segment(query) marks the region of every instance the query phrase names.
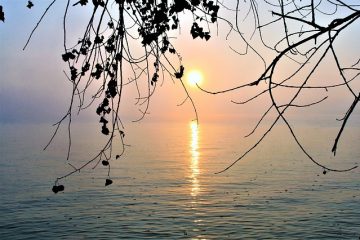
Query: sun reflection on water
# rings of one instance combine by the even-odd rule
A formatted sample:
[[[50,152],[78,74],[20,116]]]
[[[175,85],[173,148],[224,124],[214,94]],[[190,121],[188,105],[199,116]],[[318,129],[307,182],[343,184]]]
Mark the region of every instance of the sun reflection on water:
[[[195,197],[199,194],[200,188],[200,184],[198,178],[199,172],[200,174],[199,163],[199,158],[200,154],[198,148],[199,150],[199,133],[198,124],[194,121],[193,120],[190,124],[191,134],[190,148],[191,158],[190,168],[191,172],[190,178],[191,184],[191,196]]]

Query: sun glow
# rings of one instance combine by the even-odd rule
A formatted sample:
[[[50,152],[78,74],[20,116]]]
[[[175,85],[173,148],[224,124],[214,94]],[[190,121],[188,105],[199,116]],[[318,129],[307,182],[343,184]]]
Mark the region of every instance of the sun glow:
[[[190,86],[196,86],[196,84],[200,84],[202,81],[203,80],[203,76],[201,72],[196,70],[193,70],[189,72],[187,76],[187,79]]]

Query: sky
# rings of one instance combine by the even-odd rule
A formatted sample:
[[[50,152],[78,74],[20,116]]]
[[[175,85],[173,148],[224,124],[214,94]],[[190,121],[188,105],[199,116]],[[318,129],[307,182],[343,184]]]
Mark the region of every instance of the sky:
[[[0,23],[0,122],[10,123],[19,122],[54,123],[67,111],[71,92],[71,87],[63,72],[67,67],[62,60],[63,45],[62,19],[66,1],[57,1],[37,29],[25,51],[22,50],[31,31],[50,1],[33,1],[35,5],[32,9],[26,8],[26,1],[0,0],[0,5],[4,5],[5,23]],[[227,37],[229,26],[220,21],[218,27],[211,26],[212,38],[208,41],[197,39],[193,40],[189,33],[191,17],[182,17],[181,33],[172,33],[173,43],[182,57],[185,68],[185,81],[197,107],[200,122],[216,121],[237,122],[244,118],[257,119],[269,105],[269,99],[266,95],[250,104],[238,105],[230,102],[244,100],[259,91],[255,88],[247,89],[226,94],[212,95],[204,93],[188,84],[186,77],[191,70],[196,70],[202,73],[201,87],[210,90],[222,90],[255,80],[263,70],[263,63],[252,53],[242,57],[230,48],[240,52],[245,50],[245,46],[239,36],[234,33]],[[178,107],[186,96],[179,82],[174,82],[167,78],[151,100],[149,113],[144,121],[189,121],[195,118],[190,102]],[[329,96],[326,103],[310,108],[303,112],[289,111],[302,119],[315,114],[333,114],[332,119],[339,118],[345,113],[353,100],[343,87],[337,90],[319,91],[309,90],[299,103],[303,104],[318,100],[325,96]],[[354,63],[360,57],[360,48],[357,42],[360,35],[360,25],[359,20],[337,41],[340,56],[345,62]],[[68,42],[76,42],[82,31],[89,14],[89,8],[70,8],[68,23]],[[251,38],[252,30],[254,26],[251,17],[240,21],[241,29],[254,46],[258,47],[268,61],[275,54],[262,46],[257,35]],[[315,79],[325,79],[330,82],[340,81],[339,74],[333,71],[335,62],[329,60],[320,66]],[[134,104],[136,101],[130,90],[122,111],[125,120],[130,121],[135,120],[141,115]],[[264,31],[267,41],[272,42],[283,34],[277,25]],[[277,76],[285,76],[297,65],[290,61],[281,63]],[[80,114],[79,121],[97,121],[98,117],[93,108]],[[233,21],[235,12],[221,10],[220,15]],[[289,97],[289,92],[280,92],[278,97],[280,101]],[[270,17],[270,12],[262,9],[260,13]],[[248,10],[245,5],[241,12],[245,16]],[[360,88],[358,83],[353,85],[358,92]],[[225,1],[230,7],[235,1]],[[354,114],[358,116],[360,110],[355,110]],[[325,23],[327,19],[320,19]]]

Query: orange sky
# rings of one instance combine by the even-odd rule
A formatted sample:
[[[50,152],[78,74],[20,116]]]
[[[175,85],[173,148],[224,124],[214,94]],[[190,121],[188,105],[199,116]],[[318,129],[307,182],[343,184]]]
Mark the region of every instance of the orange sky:
[[[37,30],[26,51],[21,50],[32,28],[47,5],[39,2],[32,10],[27,9],[22,2],[8,4],[3,4],[6,18],[5,24],[0,23],[0,45],[1,53],[0,57],[1,85],[1,121],[37,121],[54,122],[65,112],[69,99],[71,88],[62,71],[67,69],[61,58],[62,48],[62,16],[64,4],[57,2],[52,10]],[[214,25],[211,29],[212,37],[208,42],[197,39],[193,40],[188,32],[191,25],[191,18],[184,18],[181,27],[181,35],[172,32],[172,36],[177,37],[173,42],[177,50],[181,54],[185,68],[185,75],[192,69],[201,71],[203,75],[201,87],[211,90],[220,90],[250,82],[256,79],[263,70],[263,63],[251,52],[246,56],[240,56],[233,51],[229,47],[243,52],[245,46],[239,36],[234,33],[226,39],[229,27],[220,21],[218,31]],[[242,118],[251,118],[261,116],[262,112],[269,106],[269,97],[265,96],[256,100],[253,104],[237,105],[229,101],[243,101],[268,85],[264,84],[258,88],[254,87],[220,95],[209,95],[193,87],[188,88],[196,104],[200,121],[237,121]],[[188,100],[183,106],[178,106],[186,96],[179,82],[173,82],[167,78],[151,99],[149,114],[146,121],[158,120],[185,121],[192,120],[195,116]],[[329,96],[328,102],[324,104],[305,111],[307,114],[330,113],[337,117],[341,117],[351,103],[352,99],[343,87],[336,90],[307,91],[303,98],[298,102],[303,104],[320,99],[325,96]],[[360,50],[355,37],[360,35],[360,25],[358,21],[338,42],[339,53],[346,61],[355,62],[359,56]],[[88,11],[82,9],[76,14],[70,14],[69,21],[77,23],[69,25],[68,38],[68,45],[77,40]],[[139,118],[138,106],[134,106],[136,96],[133,88],[129,86],[124,88],[127,93],[123,110],[123,117],[130,121]],[[325,79],[331,83],[339,81],[339,74],[331,70],[335,66],[332,60],[320,67],[313,82]],[[251,18],[242,22],[245,37],[250,38],[254,26]],[[294,66],[292,62],[282,62],[276,76],[286,75]],[[276,39],[281,36],[282,32],[267,32],[269,41]],[[84,113],[84,119],[97,119],[96,113],[92,110]],[[273,53],[260,47],[262,54],[269,60]],[[222,11],[221,15],[233,20],[234,14],[228,11]],[[259,47],[258,34],[252,38],[251,43]],[[283,99],[288,97],[288,92],[281,92],[278,98]]]

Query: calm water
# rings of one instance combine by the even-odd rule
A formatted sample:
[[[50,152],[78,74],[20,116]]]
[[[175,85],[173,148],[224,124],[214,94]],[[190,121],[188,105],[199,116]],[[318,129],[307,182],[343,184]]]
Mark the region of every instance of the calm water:
[[[114,162],[112,172],[113,185],[104,188],[106,169],[101,167],[94,171],[90,169],[63,181],[65,192],[55,195],[50,191],[55,177],[71,169],[66,163],[66,138],[60,134],[49,150],[45,152],[40,151],[50,135],[50,128],[46,125],[1,125],[0,130],[1,141],[0,150],[0,239],[210,239],[360,239],[360,170],[341,174],[329,173],[325,175],[304,157],[284,129],[279,127],[251,154],[228,171],[219,175],[213,174],[225,167],[256,140],[242,138],[251,129],[241,124],[217,125],[213,124],[196,126],[190,123],[172,124],[143,124],[130,125],[126,131],[126,143],[132,145],[126,151],[125,157]],[[335,127],[312,128],[304,126],[298,129],[299,136],[315,158],[334,167],[349,167],[360,163],[360,151],[358,147],[360,140],[360,128],[352,127],[346,130],[336,160],[330,155],[331,144],[336,133]],[[74,130],[73,164],[77,164],[90,158],[99,147],[99,134],[91,132],[83,125]]]

